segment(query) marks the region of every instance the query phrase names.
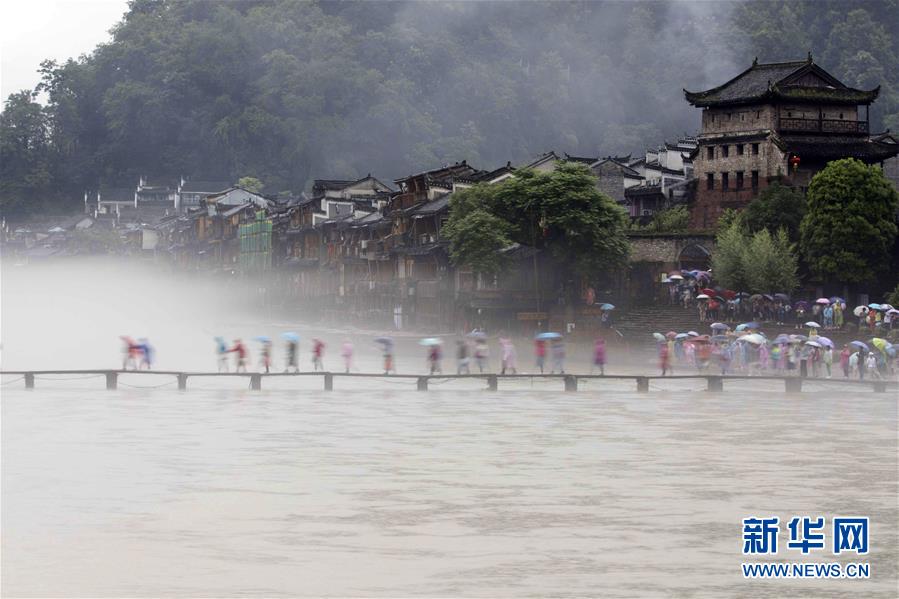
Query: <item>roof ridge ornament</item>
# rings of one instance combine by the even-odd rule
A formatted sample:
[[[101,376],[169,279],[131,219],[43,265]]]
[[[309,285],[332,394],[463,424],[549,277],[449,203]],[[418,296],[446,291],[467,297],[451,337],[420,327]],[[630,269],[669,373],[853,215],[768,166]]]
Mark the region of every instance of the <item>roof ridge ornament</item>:
[[[758,66],[758,57],[756,56],[753,61],[752,66],[754,67]]]
[[[807,61],[810,65],[813,61],[812,52],[809,50],[807,54]]]

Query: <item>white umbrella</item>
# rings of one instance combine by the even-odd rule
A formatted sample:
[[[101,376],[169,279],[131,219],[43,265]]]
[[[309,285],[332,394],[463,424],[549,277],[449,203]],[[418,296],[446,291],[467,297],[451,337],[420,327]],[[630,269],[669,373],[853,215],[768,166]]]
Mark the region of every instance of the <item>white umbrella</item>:
[[[710,299],[710,297],[708,295],[704,294],[700,294],[696,296],[696,299]]]
[[[804,325],[812,328],[820,328],[820,326],[818,323],[811,321],[807,322]]]

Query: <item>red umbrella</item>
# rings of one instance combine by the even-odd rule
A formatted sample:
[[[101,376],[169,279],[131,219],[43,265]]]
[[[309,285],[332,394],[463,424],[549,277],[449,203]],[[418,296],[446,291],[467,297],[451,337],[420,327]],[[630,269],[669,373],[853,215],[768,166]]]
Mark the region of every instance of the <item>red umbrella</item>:
[[[731,290],[724,290],[722,293],[723,297],[724,297],[729,300],[735,298],[737,293]]]
[[[711,309],[716,309],[719,307],[719,303],[717,301],[713,300],[712,299],[709,303],[708,308]]]
[[[708,288],[703,288],[702,290],[701,288],[701,293],[711,296],[712,296],[716,295],[716,291],[714,289]]]

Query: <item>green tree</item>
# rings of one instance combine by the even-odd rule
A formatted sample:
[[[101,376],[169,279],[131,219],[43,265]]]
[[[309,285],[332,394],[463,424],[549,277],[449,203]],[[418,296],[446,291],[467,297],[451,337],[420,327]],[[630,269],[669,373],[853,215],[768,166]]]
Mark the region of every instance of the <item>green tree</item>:
[[[490,255],[513,243],[544,249],[566,270],[580,276],[589,276],[623,266],[626,262],[629,250],[625,234],[627,218],[622,208],[596,189],[595,179],[585,165],[565,163],[552,172],[518,171],[515,176],[493,186],[479,185],[456,194],[451,204],[450,218],[444,231],[452,242],[451,251],[457,263],[469,265],[483,271],[494,272],[502,266],[503,257]]]
[[[497,274],[507,263],[506,255],[501,251],[513,244],[510,235],[512,225],[491,213],[487,201],[492,191],[486,186],[477,186],[455,194],[450,203],[450,219],[440,232],[451,242],[450,256],[454,263],[467,266],[476,272],[486,274]]]
[[[781,228],[774,235],[764,229],[754,233],[744,246],[743,262],[749,291],[756,293],[771,293],[775,292],[792,293],[798,285],[798,265],[794,250],[794,246],[790,241],[785,229]]]
[[[812,179],[808,192],[808,208],[800,227],[800,240],[802,255],[812,274],[821,281],[855,283],[870,282],[879,274],[888,272],[891,262],[891,252],[897,232],[896,217],[899,195],[877,166],[870,166],[851,158],[831,162]]]
[[[253,193],[261,194],[264,188],[263,183],[258,179],[254,177],[245,176],[240,178],[237,183],[237,186]]]
[[[25,91],[9,95],[0,118],[0,210],[4,215],[17,214],[28,211],[29,206],[40,206],[50,191],[51,175],[50,171],[51,149],[48,143],[49,129],[45,112],[35,100],[36,92]]]
[[[517,243],[546,249],[561,264],[579,276],[588,276],[601,272],[607,272],[626,265],[629,247],[625,234],[628,220],[625,210],[597,189],[595,178],[585,165],[570,162],[558,164],[555,170],[547,172],[524,170],[497,185],[493,194],[492,209],[496,215],[512,225],[511,236]]]
[[[887,295],[886,299],[887,303],[888,303],[894,306],[899,306],[899,284],[897,284],[895,288]]]
[[[689,211],[685,205],[679,205],[661,211],[655,214],[653,218],[645,227],[641,227],[640,230],[663,233],[681,232],[685,231],[689,228],[690,216]]]
[[[799,190],[775,183],[763,191],[759,196],[748,205],[742,213],[742,223],[751,234],[764,230],[775,232],[782,228],[786,230],[790,240],[798,241],[800,223],[805,212],[806,198]]]
[[[735,290],[747,290],[750,286],[745,259],[747,254],[747,240],[739,223],[734,221],[728,226],[720,230],[716,237],[716,245],[711,262],[715,279],[724,287]]]

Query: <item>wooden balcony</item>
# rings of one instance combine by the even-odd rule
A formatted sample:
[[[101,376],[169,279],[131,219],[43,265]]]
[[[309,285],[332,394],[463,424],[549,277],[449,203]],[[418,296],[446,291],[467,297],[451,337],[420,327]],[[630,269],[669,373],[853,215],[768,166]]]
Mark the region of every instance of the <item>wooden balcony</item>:
[[[779,120],[779,131],[784,132],[807,133],[835,134],[866,135],[869,133],[869,125],[868,121],[825,119],[781,118]]]

